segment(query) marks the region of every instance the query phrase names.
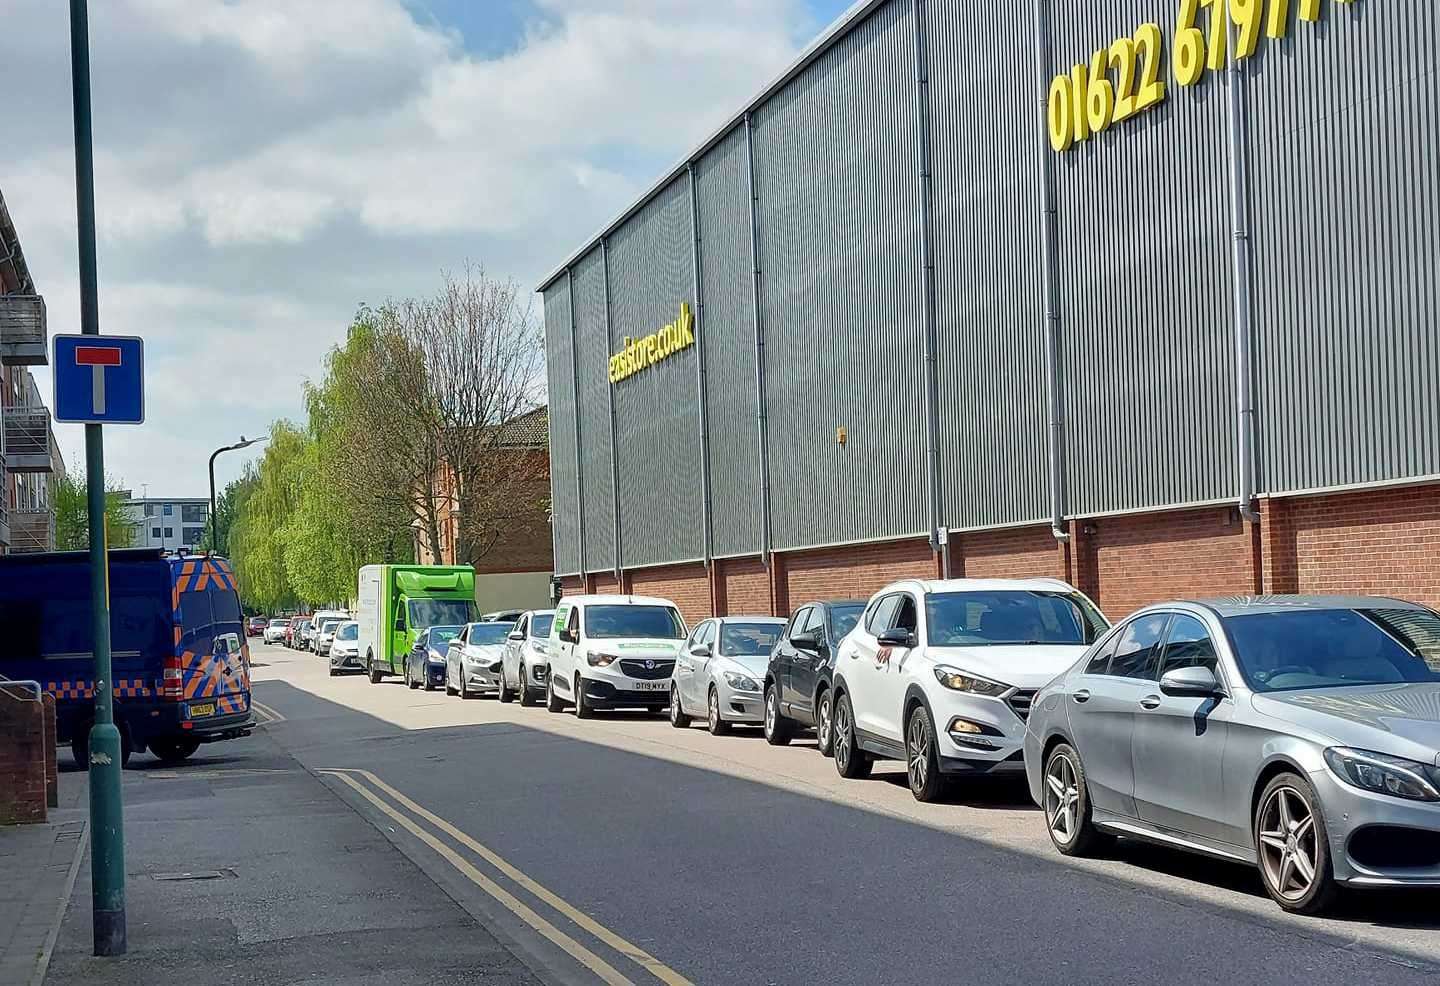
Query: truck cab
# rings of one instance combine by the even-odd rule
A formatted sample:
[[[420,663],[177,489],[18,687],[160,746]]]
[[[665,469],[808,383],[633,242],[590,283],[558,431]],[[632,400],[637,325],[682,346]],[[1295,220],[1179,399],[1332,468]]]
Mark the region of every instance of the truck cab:
[[[419,633],[430,626],[467,624],[477,619],[474,569],[467,566],[372,565],[360,569],[358,589],[358,651],[362,667],[372,684],[379,684],[386,675],[403,675],[406,659]]]

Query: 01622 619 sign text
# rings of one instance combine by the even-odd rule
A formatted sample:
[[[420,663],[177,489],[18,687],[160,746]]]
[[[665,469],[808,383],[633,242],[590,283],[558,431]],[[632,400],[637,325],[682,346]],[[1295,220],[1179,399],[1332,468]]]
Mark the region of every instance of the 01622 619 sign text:
[[[1120,38],[1094,52],[1088,64],[1081,63],[1054,77],[1050,86],[1047,108],[1048,135],[1052,148],[1059,153],[1163,102],[1167,95],[1166,83],[1160,78],[1164,44],[1163,30],[1153,22],[1139,26],[1132,36]],[[1292,2],[1300,20],[1314,22],[1320,18],[1322,0],[1179,0],[1171,57],[1171,71],[1174,82],[1183,87],[1197,85],[1208,71],[1223,71],[1227,62],[1231,23],[1235,28],[1235,59],[1249,58],[1257,51],[1262,27],[1269,38],[1284,39],[1290,30]],[[1330,0],[1347,4],[1354,0]],[[1201,16],[1208,8],[1208,19]]]

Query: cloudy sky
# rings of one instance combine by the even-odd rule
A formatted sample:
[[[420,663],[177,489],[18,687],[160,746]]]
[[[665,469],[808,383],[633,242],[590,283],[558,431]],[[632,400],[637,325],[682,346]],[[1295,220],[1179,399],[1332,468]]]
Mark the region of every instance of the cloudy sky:
[[[204,496],[208,451],[243,434],[255,436],[276,416],[301,417],[301,383],[316,375],[359,304],[430,292],[442,271],[473,261],[528,288],[767,81],[851,2],[847,0],[94,0],[90,3],[102,331],[143,336],[147,343],[147,425],[107,429],[107,472],[149,495]],[[6,152],[0,160],[0,184],[55,333],[79,331],[67,5],[59,0],[0,0],[0,22],[8,41],[0,72],[6,103]],[[81,428],[56,426],[69,467],[83,469]],[[239,471],[245,453],[231,453],[216,471],[221,483]]]

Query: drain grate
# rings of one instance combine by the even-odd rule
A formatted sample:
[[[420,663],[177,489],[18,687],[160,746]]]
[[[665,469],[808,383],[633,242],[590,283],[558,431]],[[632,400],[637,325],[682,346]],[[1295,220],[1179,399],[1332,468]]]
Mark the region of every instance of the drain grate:
[[[158,881],[191,881],[212,880],[232,878],[238,878],[238,874],[234,869],[228,868],[188,872],[160,873],[149,874],[152,879]]]

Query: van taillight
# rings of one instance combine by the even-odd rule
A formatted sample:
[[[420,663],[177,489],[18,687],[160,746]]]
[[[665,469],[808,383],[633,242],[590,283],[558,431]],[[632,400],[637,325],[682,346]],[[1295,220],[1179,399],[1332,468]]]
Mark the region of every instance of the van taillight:
[[[172,655],[165,658],[162,684],[160,695],[162,699],[171,700],[180,700],[183,696],[183,674],[180,657]]]

